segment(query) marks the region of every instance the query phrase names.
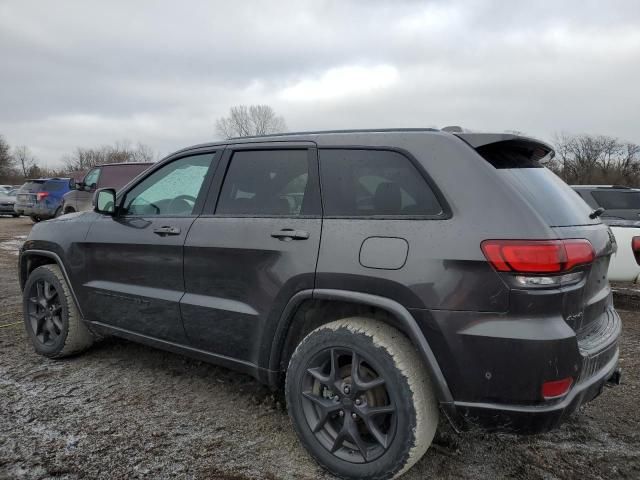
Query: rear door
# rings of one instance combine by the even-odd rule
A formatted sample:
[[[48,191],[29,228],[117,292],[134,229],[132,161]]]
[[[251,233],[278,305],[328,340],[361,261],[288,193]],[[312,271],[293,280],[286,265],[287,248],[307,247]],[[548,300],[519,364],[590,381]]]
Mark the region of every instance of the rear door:
[[[278,319],[288,300],[298,291],[313,288],[321,229],[321,218],[317,164],[315,145],[310,143],[280,144],[241,144],[227,149],[203,214],[194,223],[185,242],[185,294],[180,304],[186,333],[194,346],[222,356],[257,364],[263,331]]]
[[[204,202],[211,176],[216,164],[217,152],[185,153],[153,171],[124,193],[123,213],[115,217],[101,216],[92,224],[83,247],[87,260],[87,280],[83,286],[87,318],[124,330],[181,343],[186,342],[180,314],[179,303],[184,293],[183,258],[183,245],[188,233]]]

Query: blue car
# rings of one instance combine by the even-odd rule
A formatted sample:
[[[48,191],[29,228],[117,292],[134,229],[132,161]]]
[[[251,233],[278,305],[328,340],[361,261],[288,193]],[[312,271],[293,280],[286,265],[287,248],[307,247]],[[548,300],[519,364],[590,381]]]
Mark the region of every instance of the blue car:
[[[55,217],[61,214],[61,207],[64,194],[70,191],[74,186],[74,180],[70,178],[52,178],[48,179],[37,179],[29,180],[22,186],[18,192],[14,208],[16,214],[29,216],[33,222],[37,222]]]

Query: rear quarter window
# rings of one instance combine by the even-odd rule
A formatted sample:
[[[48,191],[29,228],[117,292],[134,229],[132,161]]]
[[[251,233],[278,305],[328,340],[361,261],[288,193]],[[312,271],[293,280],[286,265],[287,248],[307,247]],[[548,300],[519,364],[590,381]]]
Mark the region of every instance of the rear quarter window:
[[[325,216],[335,217],[406,216],[438,216],[443,213],[443,209],[434,193],[422,175],[406,156],[394,151],[361,149],[321,149],[319,153],[324,211]]]

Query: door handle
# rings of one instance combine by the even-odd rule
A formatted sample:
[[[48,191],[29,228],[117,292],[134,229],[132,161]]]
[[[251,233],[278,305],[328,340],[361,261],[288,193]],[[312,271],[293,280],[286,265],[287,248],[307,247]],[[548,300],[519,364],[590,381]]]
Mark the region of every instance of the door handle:
[[[274,232],[270,235],[273,237],[284,241],[297,240],[305,240],[309,238],[309,232],[304,231],[300,230],[288,229],[282,229],[282,230]]]
[[[181,231],[180,228],[169,226],[161,226],[163,227],[156,228],[152,231],[156,234],[162,236],[175,235],[179,235]]]

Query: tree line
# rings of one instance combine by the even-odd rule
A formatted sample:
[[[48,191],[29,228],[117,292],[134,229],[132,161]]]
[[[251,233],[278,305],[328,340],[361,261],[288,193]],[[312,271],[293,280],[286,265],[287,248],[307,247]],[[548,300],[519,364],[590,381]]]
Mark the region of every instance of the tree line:
[[[71,153],[63,157],[62,166],[55,168],[50,168],[40,163],[27,146],[22,145],[11,148],[4,136],[0,135],[0,184],[19,184],[30,178],[63,177],[86,171],[98,165],[108,163],[137,162],[153,162],[159,157],[154,150],[147,145],[140,143],[134,145],[126,141],[117,142],[112,145],[104,145],[96,147],[78,147]]]
[[[610,136],[585,134],[573,135],[562,133],[554,135],[552,143],[556,153],[554,158],[544,164],[569,184],[610,184],[640,187],[640,145]],[[79,147],[63,158],[63,165],[56,169],[48,169],[40,163],[26,146],[17,146],[12,149],[2,135],[0,135],[0,183],[18,184],[26,178],[57,176],[64,176],[76,172],[85,171],[99,164],[127,162],[148,162],[157,160],[157,155],[152,148],[141,143],[133,145],[129,142],[118,142],[114,144],[90,148]],[[225,139],[285,132],[287,128],[284,118],[276,113],[270,105],[239,105],[231,108],[228,115],[218,118],[215,123],[215,134]]]

